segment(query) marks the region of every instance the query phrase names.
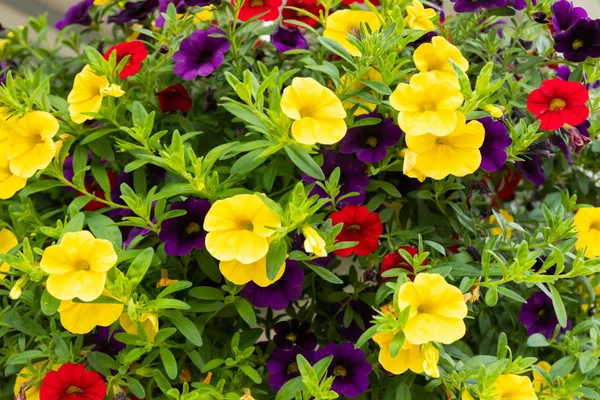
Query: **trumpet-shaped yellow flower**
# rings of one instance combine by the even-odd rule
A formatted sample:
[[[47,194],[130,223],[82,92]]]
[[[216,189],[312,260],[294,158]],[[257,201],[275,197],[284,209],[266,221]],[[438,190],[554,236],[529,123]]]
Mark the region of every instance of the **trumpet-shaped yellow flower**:
[[[465,117],[460,112],[456,129],[447,136],[439,137],[431,134],[421,135],[406,135],[406,143],[409,150],[404,152],[404,174],[422,181],[427,177],[439,180],[451,175],[461,177],[475,172],[481,164],[481,154],[479,150],[485,138],[485,130],[482,124],[476,120],[465,123]]]
[[[577,237],[578,239],[575,246],[577,250],[585,250],[585,257],[591,258],[600,257],[600,207],[595,208],[582,208],[578,210],[574,218],[574,223],[577,233]]]
[[[153,341],[159,329],[159,324],[158,315],[154,313],[142,313],[139,320],[146,335],[150,341]],[[137,324],[132,321],[128,313],[123,313],[119,319],[121,326],[125,331],[127,333],[133,335],[138,335]]]
[[[414,135],[431,134],[437,136],[445,136],[454,131],[459,119],[459,113],[458,109],[462,104],[464,100],[459,88],[444,81],[439,80],[434,74],[427,72],[413,75],[410,80],[410,84],[400,83],[390,97],[390,103],[392,107],[400,112],[398,119],[399,125],[407,134]]]
[[[353,96],[353,101],[343,101],[342,103],[345,109],[347,110],[358,104],[358,108],[354,111],[354,115],[356,116],[365,114],[375,110],[376,105],[366,101],[357,96]],[[355,79],[349,74],[345,74],[340,79],[339,92],[343,91],[347,93],[356,91],[366,87],[366,85]],[[376,69],[372,68],[362,79],[371,81],[382,82],[383,80],[382,75]]]
[[[251,281],[262,287],[268,286],[280,279],[285,270],[285,261],[281,266],[278,273],[274,279],[270,280],[267,275],[266,260],[266,256],[257,261],[247,264],[243,264],[237,260],[227,261],[221,261],[219,265],[220,270],[224,277],[236,285],[242,285]]]
[[[199,23],[209,21],[213,19],[213,16],[214,6],[210,6],[206,7],[201,11],[194,14],[194,23]]]
[[[33,364],[32,363],[33,371],[28,367],[24,367],[19,373],[16,378],[13,393],[17,399],[22,385],[26,385],[25,395],[27,400],[40,400],[40,391],[42,383],[42,379],[49,370],[56,371],[60,368],[60,364],[55,364],[50,367],[48,361],[41,361]]]
[[[496,226],[490,230],[493,235],[503,235],[504,233],[502,228],[497,222],[497,220],[494,214],[492,214],[489,219],[489,223]],[[504,218],[508,222],[514,222],[514,218],[507,210],[503,209],[499,209],[498,211]],[[511,226],[507,226],[507,236],[509,239],[512,235],[513,228]]]
[[[22,178],[28,178],[34,175],[38,170],[46,168],[50,163],[54,157],[56,150],[55,144],[53,138],[59,130],[59,124],[55,117],[46,112],[40,111],[28,112],[23,118],[14,118],[9,121],[11,129],[8,135],[8,148],[6,153],[6,157],[9,161],[10,170],[12,174]]]
[[[76,297],[87,302],[92,301],[99,297],[104,289],[107,272],[117,263],[117,255],[110,242],[103,239],[97,239],[88,231],[65,233],[59,244],[51,246],[45,249],[40,264],[41,269],[50,275],[47,281],[47,290],[54,297],[61,300],[71,300]]]
[[[92,3],[96,6],[99,6],[107,4],[112,0],[94,0],[94,3]]]
[[[339,141],[345,136],[347,129],[345,121],[346,113],[341,102],[332,91],[311,78],[294,78],[291,85],[285,88],[282,95],[280,106],[283,113],[295,121],[292,126],[292,134],[295,140],[303,144],[313,145],[317,143],[330,145]]]
[[[420,72],[432,72],[439,80],[444,81],[458,85],[458,79],[449,60],[454,61],[462,71],[467,71],[469,64],[466,58],[463,57],[459,49],[450,43],[444,38],[440,36],[435,36],[430,43],[423,43],[416,49],[413,55],[413,59],[416,67]]]
[[[208,232],[205,240],[206,248],[212,256],[221,261],[231,261],[236,260],[244,264],[251,264],[266,256],[269,246],[269,237],[273,235],[275,229],[281,227],[281,221],[278,215],[269,209],[257,194],[240,194],[214,203],[207,214],[204,221],[204,230]]]
[[[435,29],[435,26],[431,20],[436,16],[435,10],[431,8],[425,8],[421,2],[417,0],[413,0],[412,6],[406,6],[407,14],[406,21],[409,27],[413,29],[420,30],[427,30],[427,31]]]
[[[65,329],[74,334],[84,334],[88,333],[97,326],[101,326],[106,327],[118,320],[123,310],[123,304],[95,303],[77,303],[70,300],[62,300],[58,309],[61,323]]]
[[[306,225],[302,228],[302,232],[305,238],[304,245],[304,250],[308,253],[312,253],[320,257],[327,257],[327,251],[325,250],[326,244],[325,240],[323,239],[315,229],[308,225]]]
[[[110,85],[106,77],[94,74],[90,66],[86,65],[80,73],[76,75],[72,89],[68,96],[69,110],[71,118],[74,122],[80,124],[95,117],[83,113],[96,113],[100,111],[102,104],[102,99],[107,96],[118,97],[122,96],[125,92],[116,84]]]
[[[393,358],[388,350],[395,333],[393,332],[386,332],[376,334],[373,339],[380,347],[379,357],[378,358],[379,362],[385,370],[394,374],[401,374],[405,372],[409,369],[415,373],[425,373],[430,376],[435,378],[439,377],[439,371],[437,366],[439,359],[439,351],[430,343],[419,345],[414,345],[407,341],[405,341],[403,346],[399,353]]]
[[[506,374],[504,375],[500,375],[494,384],[496,398],[499,400],[539,400],[535,393],[531,380],[527,377],[513,374]]]
[[[466,329],[463,319],[467,316],[467,308],[461,292],[458,288],[447,283],[440,274],[419,273],[415,278],[414,282],[405,282],[399,290],[398,302],[399,308],[403,309],[410,306],[409,318],[404,328],[406,340],[415,345],[431,342],[439,342],[445,344],[451,344],[464,336]]]
[[[12,249],[17,246],[18,242],[16,236],[9,230],[5,228],[0,230],[0,254],[6,255]],[[0,272],[8,272],[10,268],[9,264],[4,262],[0,261]],[[0,274],[0,279],[4,279],[6,275],[1,273]]]
[[[326,28],[323,33],[323,36],[334,40],[340,44],[353,56],[362,56],[361,52],[353,45],[348,40],[348,36],[351,35],[360,38],[360,29],[361,25],[368,36],[367,26],[372,32],[380,28],[381,24],[376,14],[370,11],[354,10],[350,10],[346,9],[337,11],[328,16],[326,23]]]

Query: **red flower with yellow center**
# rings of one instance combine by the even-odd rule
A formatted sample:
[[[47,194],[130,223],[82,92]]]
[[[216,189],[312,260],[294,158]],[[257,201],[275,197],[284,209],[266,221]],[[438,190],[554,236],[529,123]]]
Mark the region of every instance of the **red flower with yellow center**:
[[[333,226],[343,222],[343,228],[336,238],[336,242],[359,242],[354,246],[349,248],[339,249],[334,252],[341,257],[347,257],[354,253],[359,256],[366,256],[376,251],[379,245],[379,237],[383,232],[383,227],[379,215],[375,212],[369,212],[367,208],[363,206],[346,206],[341,210],[332,213],[329,217],[332,220]]]
[[[93,371],[86,371],[84,366],[80,364],[67,363],[63,365],[56,371],[52,371],[47,374],[44,379],[40,391],[40,400],[103,400],[106,395],[107,386],[100,374]]]
[[[565,81],[556,77],[555,79],[544,81],[539,88],[531,92],[527,101],[527,107],[529,111],[536,115],[536,119],[541,121],[540,128],[544,130],[555,130],[560,128],[567,124],[573,126],[579,125],[586,120],[589,115],[589,108],[585,105],[589,98],[589,94],[585,88],[581,83]]]
[[[242,21],[246,21],[257,15],[263,14],[258,19],[265,21],[273,21],[279,18],[280,13],[279,9],[282,4],[282,0],[243,0],[244,2],[239,13],[239,19]]]

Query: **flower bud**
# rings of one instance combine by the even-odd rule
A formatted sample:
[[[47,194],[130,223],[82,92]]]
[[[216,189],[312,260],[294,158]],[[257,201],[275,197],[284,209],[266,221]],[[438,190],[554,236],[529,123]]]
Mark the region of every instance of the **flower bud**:
[[[169,52],[169,48],[168,45],[164,44],[161,44],[159,47],[158,52],[161,54],[165,54]]]
[[[325,249],[326,244],[324,240],[315,229],[308,225],[306,225],[302,228],[302,232],[305,238],[304,245],[304,250],[308,253],[313,253],[320,257],[327,257],[327,252]]]
[[[20,277],[13,286],[10,291],[9,296],[12,300],[17,300],[21,297],[22,293],[22,289],[25,284],[27,283],[28,279],[27,277]]]
[[[569,126],[567,130],[569,139],[569,145],[572,151],[578,154],[582,151],[585,146],[590,143],[591,139],[588,137],[581,134],[579,130],[575,127]]]
[[[547,19],[547,14],[543,12],[536,12],[532,14],[532,19],[536,22],[541,24],[545,24],[548,22]]]

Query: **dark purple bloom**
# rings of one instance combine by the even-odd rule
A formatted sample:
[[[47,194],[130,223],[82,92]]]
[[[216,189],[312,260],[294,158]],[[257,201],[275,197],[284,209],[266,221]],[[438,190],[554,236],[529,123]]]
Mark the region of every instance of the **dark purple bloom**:
[[[18,69],[16,63],[10,60],[5,60],[7,61],[0,61],[0,71],[3,71],[0,76],[0,84],[5,85],[8,73],[10,70],[14,70]]]
[[[275,310],[282,310],[288,307],[289,303],[297,300],[302,295],[302,286],[305,275],[297,260],[287,260],[285,270],[281,278],[272,284],[266,287],[262,287],[252,282],[248,282],[240,293],[241,297],[248,299],[256,308],[265,308],[269,307]]]
[[[64,18],[58,21],[55,26],[57,30],[61,30],[67,26],[76,24],[79,25],[88,26],[92,24],[93,20],[89,13],[93,6],[94,0],[82,0],[69,8],[66,12]]]
[[[385,174],[385,180],[393,185],[397,188],[400,193],[404,196],[413,191],[419,189],[422,184],[419,180],[415,178],[411,178],[405,175],[401,172],[393,171],[387,171]]]
[[[350,300],[349,305],[353,311],[353,320],[347,327],[343,326],[343,320],[344,312],[338,312],[336,319],[340,326],[339,331],[341,336],[352,342],[356,342],[364,332],[367,329],[372,326],[372,321],[375,315],[373,308],[363,301],[359,300]],[[360,323],[356,322],[360,320]]]
[[[512,144],[512,140],[507,132],[506,126],[501,122],[495,121],[490,117],[486,117],[477,120],[484,126],[485,132],[485,137],[483,145],[480,148],[482,159],[480,167],[485,170],[490,171],[496,171],[503,167],[507,159],[506,148]]]
[[[174,69],[174,73],[185,80],[192,80],[199,76],[208,76],[224,62],[224,53],[230,49],[230,43],[225,37],[214,37],[210,35],[218,34],[223,35],[226,33],[217,27],[211,26],[209,29],[196,31],[182,41],[180,45],[180,50],[174,54],[173,59],[175,63]]]
[[[536,292],[527,299],[527,303],[523,304],[519,316],[520,321],[527,329],[528,336],[537,333],[544,335],[547,339],[551,339],[558,324],[558,319],[552,303],[552,299],[543,292]],[[562,333],[570,329],[571,323],[567,320],[567,328],[561,328],[560,332]]]
[[[162,222],[159,238],[165,245],[165,251],[168,256],[184,256],[191,252],[192,249],[201,249],[205,248],[205,242],[206,232],[203,228],[204,220],[207,213],[210,208],[210,202],[205,199],[196,199],[191,197],[184,201],[176,202],[171,205],[170,210],[185,210],[187,214],[177,217],[168,219]]]
[[[281,53],[291,50],[296,49],[307,49],[309,48],[307,40],[304,37],[301,31],[297,28],[293,28],[289,29],[281,26],[278,26],[272,34],[271,37],[271,41],[275,48]]]
[[[349,129],[339,145],[339,152],[345,154],[355,154],[360,161],[367,163],[372,163],[380,161],[386,157],[387,148],[397,144],[402,134],[402,130],[393,122],[393,118],[385,118],[379,113],[374,112],[362,115],[356,118],[357,121],[367,118],[375,118],[381,121],[373,125],[360,126]]]
[[[125,3],[124,8],[122,11],[108,18],[108,23],[115,23],[121,25],[138,21],[143,21],[158,8],[158,0],[146,0],[144,1],[132,1]]]
[[[335,376],[331,389],[342,396],[353,398],[358,396],[367,390],[369,385],[368,375],[372,372],[372,365],[366,361],[366,357],[363,351],[355,348],[352,343],[344,343],[339,345],[334,343],[330,343],[316,351],[314,358],[315,362],[332,355],[333,359],[328,369],[328,375]]]
[[[332,150],[327,150],[324,154],[324,162],[321,168],[326,177],[330,176],[336,167],[339,167],[340,171],[339,185],[341,186],[339,197],[352,192],[357,192],[358,195],[346,198],[339,202],[341,206],[348,205],[361,205],[364,201],[366,196],[365,189],[368,185],[370,181],[366,173],[367,168],[365,164],[359,161],[352,155],[344,154],[340,154]],[[323,198],[328,198],[327,193],[319,186],[315,184],[309,195],[311,196],[316,194]],[[304,181],[310,183],[315,182],[315,179],[305,174],[302,175]]]
[[[316,334],[310,331],[310,323],[306,321],[301,322],[295,318],[290,321],[282,321],[277,323],[274,328],[275,332],[274,341],[278,348],[284,350],[288,350],[293,347],[297,347],[303,351],[311,351],[315,349],[317,345],[317,339]]]
[[[301,354],[311,363],[314,352],[304,352],[297,347],[294,346],[288,350],[284,350],[279,348],[274,349],[267,363],[267,369],[270,374],[268,381],[270,386],[274,391],[278,391],[285,383],[294,378],[300,376],[299,368],[296,359],[296,355]]]
[[[586,10],[580,7],[574,7],[572,2],[568,0],[559,0],[552,4],[551,8],[552,10],[552,20],[555,32],[558,33],[565,31],[581,19],[586,19],[588,16]]]
[[[116,329],[111,332],[111,327],[98,327],[95,335],[91,338],[90,344],[94,344],[94,347],[90,351],[101,352],[114,357],[122,350],[127,346],[115,339],[114,335],[123,331],[120,329]]]
[[[600,20],[596,20],[580,19],[563,32],[554,36],[555,44],[555,50],[563,54],[564,58],[569,61],[576,62],[580,62],[585,61],[588,57],[593,58],[600,57]]]
[[[455,12],[474,12],[480,8],[491,9],[499,8],[507,6],[507,0],[456,0],[454,7]]]
[[[130,172],[122,172],[117,175],[114,185],[111,189],[111,201],[115,204],[126,205],[125,201],[121,197],[122,194],[121,187],[122,184],[126,184],[133,189],[134,185],[134,174]],[[123,217],[130,215],[134,212],[127,208],[119,208],[111,210],[106,214],[112,218],[120,216]]]
[[[515,9],[516,10],[522,10],[526,8],[527,8],[527,1],[525,0],[507,0],[507,5]]]
[[[518,161],[516,164],[522,175],[537,186],[543,186],[546,182],[546,178],[542,166],[543,158],[549,158],[554,156],[550,151],[552,143],[548,140],[532,144],[530,147],[528,153],[523,156],[524,161]]]
[[[418,48],[421,44],[426,43],[431,43],[432,38],[439,35],[434,31],[428,31],[422,35],[420,38],[414,41],[409,43],[406,45],[407,47]]]

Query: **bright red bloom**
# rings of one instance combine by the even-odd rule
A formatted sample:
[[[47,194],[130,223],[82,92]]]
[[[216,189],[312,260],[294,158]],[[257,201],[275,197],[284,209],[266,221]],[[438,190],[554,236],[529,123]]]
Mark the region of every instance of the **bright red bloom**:
[[[329,217],[332,221],[333,225],[343,223],[343,228],[336,238],[337,242],[359,242],[355,246],[334,251],[336,254],[342,257],[348,257],[353,253],[359,256],[366,256],[376,251],[379,245],[379,237],[383,232],[383,227],[379,215],[375,212],[369,212],[367,208],[363,206],[346,206],[341,210],[332,213]]]
[[[384,272],[397,268],[405,269],[410,272],[407,275],[410,280],[413,281],[415,276],[413,267],[406,261],[398,251],[387,255],[383,258],[379,272],[380,276],[382,276]],[[403,246],[399,248],[407,251],[410,255],[414,257],[418,253],[418,249],[413,246]],[[390,280],[395,280],[395,278],[388,278],[382,277],[382,284]],[[427,257],[420,265],[426,265],[428,261]]]
[[[184,86],[179,83],[176,84],[172,85],[157,93],[158,101],[161,109],[163,113],[174,111],[188,112],[192,107],[192,100]]]
[[[589,98],[589,94],[583,85],[578,82],[571,82],[565,81],[559,78],[543,81],[539,89],[532,91],[529,96],[527,102],[527,107],[529,111],[536,115],[536,119],[541,121],[540,129],[547,130],[555,130],[560,128],[566,124],[574,126],[578,125],[585,121],[589,115],[589,109],[585,104]]]
[[[84,366],[80,364],[67,363],[63,365],[56,371],[52,371],[47,374],[44,379],[40,391],[40,400],[102,400],[106,397],[107,386],[101,375],[93,371],[86,371]]]
[[[104,55],[104,59],[108,60],[112,52],[116,50],[117,58],[117,66],[124,57],[129,56],[127,63],[123,68],[119,74],[120,79],[124,79],[137,73],[141,68],[141,63],[145,60],[148,55],[148,51],[142,41],[137,40],[129,42],[124,42],[113,46],[106,51]]]
[[[279,18],[280,13],[279,9],[282,4],[282,0],[243,0],[243,4],[239,14],[239,19],[242,21],[246,21],[255,16],[266,12],[266,14],[259,17],[260,20],[267,21],[273,21]]]
[[[318,1],[314,0],[287,0],[286,6],[302,9],[318,17],[319,17],[320,11],[325,9]],[[296,20],[304,23],[310,26],[314,26],[319,22],[314,19],[308,16],[302,14],[295,10],[284,8],[282,11],[283,20],[284,20],[283,24],[288,27],[291,26],[297,26],[293,23],[286,23],[285,20]]]

